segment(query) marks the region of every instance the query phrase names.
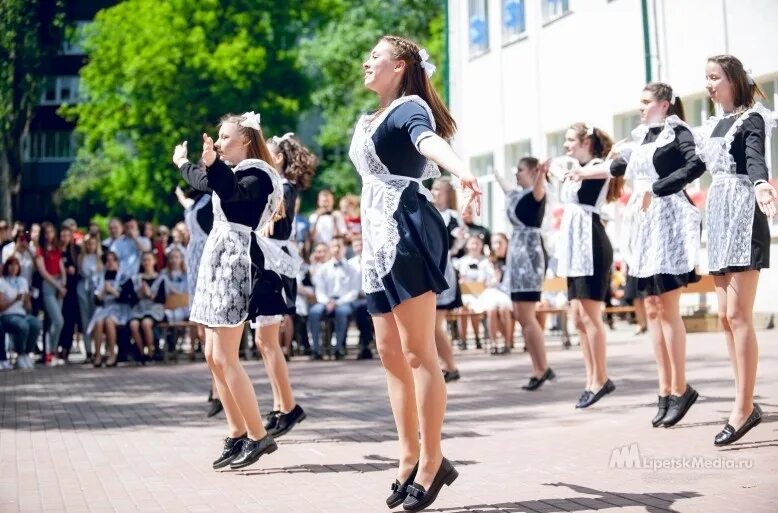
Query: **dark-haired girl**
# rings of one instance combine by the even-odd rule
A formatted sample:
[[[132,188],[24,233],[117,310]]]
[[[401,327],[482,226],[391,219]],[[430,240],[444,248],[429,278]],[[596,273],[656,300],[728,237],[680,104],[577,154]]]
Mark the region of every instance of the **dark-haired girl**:
[[[400,440],[400,466],[386,505],[392,508],[402,504],[406,511],[418,511],[432,505],[443,485],[451,484],[459,474],[441,452],[441,432],[446,404],[446,387],[440,371],[434,342],[436,295],[448,288],[445,273],[448,256],[448,238],[445,223],[431,201],[431,194],[422,185],[422,180],[439,176],[438,164],[454,174],[471,194],[467,203],[478,202],[480,193],[476,180],[446,142],[454,133],[456,125],[432,86],[428,74],[434,70],[425,51],[409,40],[394,36],[383,36],[363,64],[365,86],[378,95],[379,110],[358,119],[349,154],[363,180],[361,202],[363,235],[362,284],[375,327],[377,346],[387,377],[390,400]]]
[[[548,380],[556,378],[553,370],[548,366],[543,330],[537,318],[536,309],[541,297],[546,268],[546,256],[540,229],[545,215],[546,196],[545,179],[548,169],[544,166],[540,166],[538,160],[532,157],[523,157],[516,167],[516,182],[518,189],[497,173],[494,174],[507,196],[507,216],[513,228],[508,253],[508,268],[511,298],[515,318],[519,321],[527,348],[531,358],[533,370],[528,383],[521,388],[530,391],[536,390]]]
[[[714,443],[718,446],[728,445],[739,439],[762,420],[762,409],[753,401],[758,358],[758,348],[753,322],[753,308],[760,270],[769,267],[770,232],[768,219],[775,216],[778,193],[768,181],[769,173],[766,163],[766,144],[776,123],[771,112],[754,99],[765,96],[735,56],[720,55],[709,58],[706,68],[707,89],[712,99],[723,110],[723,115],[709,118],[702,129],[700,155],[713,179],[707,198],[708,265],[715,281],[719,315],[724,330],[731,362],[735,375],[736,395],[734,407],[724,428],[715,436]]]
[[[560,192],[560,198],[565,205],[556,251],[557,255],[557,275],[567,277],[568,298],[571,302],[580,338],[586,369],[586,386],[577,403],[575,408],[587,408],[616,389],[607,373],[606,338],[602,315],[604,303],[610,291],[609,274],[613,259],[613,249],[600,217],[600,209],[607,202],[613,201],[620,196],[624,178],[602,178],[582,180],[586,173],[602,161],[610,152],[612,140],[604,131],[585,123],[575,123],[567,130],[564,145],[567,156],[573,159],[573,167],[564,178]]]
[[[228,466],[234,469],[243,468],[256,462],[261,456],[275,451],[278,447],[263,425],[252,382],[239,361],[239,348],[245,321],[261,315],[281,315],[285,308],[280,292],[281,284],[276,274],[265,271],[265,257],[257,241],[259,230],[284,214],[280,178],[270,164],[272,157],[263,138],[257,113],[249,112],[242,115],[228,115],[221,119],[217,143],[204,133],[202,158],[205,170],[188,162],[186,143],[176,146],[172,160],[180,170],[185,181],[194,188],[204,192],[213,191],[212,199],[214,222],[203,251],[190,319],[206,326],[206,360],[214,376],[227,419],[229,432],[222,453],[213,463],[214,470]]]

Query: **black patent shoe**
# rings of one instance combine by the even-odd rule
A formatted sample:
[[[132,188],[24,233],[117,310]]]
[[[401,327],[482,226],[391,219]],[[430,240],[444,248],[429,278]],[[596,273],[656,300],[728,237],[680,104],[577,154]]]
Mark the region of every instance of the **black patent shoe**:
[[[453,466],[449,460],[443,458],[441,465],[431,485],[429,490],[425,490],[420,484],[414,483],[407,488],[408,495],[403,503],[403,510],[411,512],[420,511],[432,505],[436,499],[440,491],[444,485],[451,485],[458,476],[458,472]]]
[[[682,396],[676,396],[670,395],[668,403],[668,410],[666,415],[662,422],[663,427],[670,427],[676,424],[683,418],[690,408],[698,398],[698,392],[688,385]]]
[[[305,411],[298,405],[296,405],[290,412],[286,413],[280,412],[278,413],[276,422],[272,429],[268,430],[268,433],[275,438],[281,437],[287,433],[296,425],[301,422],[307,417]]]
[[[743,437],[745,434],[762,421],[762,411],[758,404],[754,403],[754,406],[752,412],[742,427],[737,430],[729,424],[725,425],[724,429],[715,436],[714,441],[714,446],[724,446],[733,443]]]
[[[235,438],[228,437],[224,439],[224,446],[221,455],[213,463],[213,469],[219,469],[225,467],[236,458],[240,455],[243,444],[247,439],[247,435],[243,435]]]
[[[458,370],[459,369],[456,369],[451,371],[447,370],[443,370],[443,372],[444,382],[448,383],[450,382],[459,380],[461,376]]]
[[[269,432],[274,429],[277,425],[278,421],[278,416],[282,413],[278,410],[273,410],[265,414],[266,422],[264,426],[267,432]]]
[[[587,390],[585,389],[579,398],[575,406],[575,408],[580,408],[584,407],[583,405],[589,401],[590,397],[594,395],[593,391]]]
[[[604,396],[613,392],[616,388],[614,384],[609,378],[597,393],[592,393],[589,397],[588,401],[584,402],[581,406],[581,408],[586,408],[594,404],[600,400]]]
[[[209,418],[213,417],[219,413],[223,410],[223,405],[219,398],[214,398],[211,402],[210,408],[207,414],[208,419]]]
[[[248,438],[244,441],[240,455],[230,463],[230,468],[234,470],[244,468],[257,462],[262,455],[272,453],[276,451],[278,447],[272,436],[268,435],[259,440],[253,440]]]
[[[397,479],[391,486],[392,493],[387,497],[386,502],[387,506],[392,509],[402,504],[405,500],[408,494],[408,487],[412,484],[418,470],[418,462],[413,468],[408,478],[401,484]]]
[[[540,378],[531,377],[527,385],[521,387],[523,390],[532,391],[536,390],[542,386],[545,381],[555,379],[555,374],[551,368],[548,368]]]
[[[653,427],[657,427],[661,424],[665,417],[668,411],[668,402],[669,396],[658,396],[658,401],[657,405],[658,409],[657,413],[651,422]]]

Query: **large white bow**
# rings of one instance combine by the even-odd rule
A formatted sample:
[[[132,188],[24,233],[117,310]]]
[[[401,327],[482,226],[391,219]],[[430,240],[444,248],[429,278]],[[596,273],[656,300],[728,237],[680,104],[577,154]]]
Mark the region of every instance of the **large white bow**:
[[[419,49],[419,55],[421,59],[421,64],[424,70],[428,77],[432,76],[436,69],[435,65],[429,62],[429,55],[425,48]]]
[[[243,120],[238,124],[241,126],[254,129],[260,132],[260,114],[250,111],[242,114]]]

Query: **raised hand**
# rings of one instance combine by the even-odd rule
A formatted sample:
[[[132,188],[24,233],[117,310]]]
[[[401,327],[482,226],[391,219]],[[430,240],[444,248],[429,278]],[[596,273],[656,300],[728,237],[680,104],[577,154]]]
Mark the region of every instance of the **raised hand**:
[[[764,182],[756,186],[755,191],[757,203],[761,211],[771,220],[776,216],[776,205],[778,202],[778,192],[770,183]]]
[[[481,197],[482,193],[475,177],[469,173],[458,176],[458,178],[463,189],[466,200],[461,212],[464,212],[469,206],[474,205],[476,215],[480,215],[481,209]]]
[[[188,162],[188,153],[187,142],[185,141],[180,144],[176,145],[174,150],[172,159],[174,164],[178,167],[180,167],[186,162]]]
[[[209,167],[213,164],[217,157],[217,154],[214,148],[214,141],[207,133],[203,133],[202,137],[203,141],[202,159],[205,165]]]

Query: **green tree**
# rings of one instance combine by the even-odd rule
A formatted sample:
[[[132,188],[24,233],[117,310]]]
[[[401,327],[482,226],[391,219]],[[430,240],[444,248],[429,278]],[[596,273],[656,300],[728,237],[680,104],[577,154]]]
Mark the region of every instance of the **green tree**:
[[[11,219],[13,196],[19,190],[21,183],[21,138],[28,130],[34,107],[38,103],[43,76],[50,59],[60,46],[65,26],[63,1],[15,0],[1,0],[0,5],[0,60],[4,63],[0,67],[0,217]]]
[[[312,96],[313,105],[321,112],[324,120],[317,139],[325,155],[314,188],[330,187],[338,194],[357,191],[358,177],[348,157],[348,150],[354,125],[359,114],[377,108],[375,95],[363,87],[361,65],[382,34],[393,34],[408,37],[426,48],[430,54],[430,60],[439,67],[432,80],[439,92],[443,91],[442,84],[447,71],[443,67],[443,33],[445,29],[443,0],[343,0],[343,9],[319,30],[313,38],[303,42],[302,57],[317,87]]]
[[[297,50],[300,37],[315,29],[324,17],[338,12],[339,0],[299,0],[292,4],[270,0],[168,0],[129,0],[100,12],[87,32],[85,46],[90,60],[80,73],[86,100],[64,111],[76,120],[82,146],[61,191],[65,206],[101,213],[128,212],[166,222],[180,216],[180,208],[172,199],[172,190],[180,179],[169,161],[174,143],[188,139],[193,150],[199,148],[202,130],[212,131],[219,118],[227,112],[260,111],[265,133],[292,126],[299,113],[307,108],[311,83],[302,70]]]

